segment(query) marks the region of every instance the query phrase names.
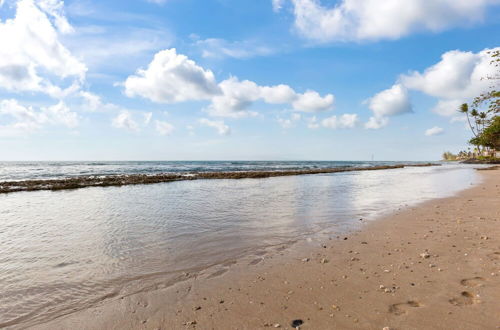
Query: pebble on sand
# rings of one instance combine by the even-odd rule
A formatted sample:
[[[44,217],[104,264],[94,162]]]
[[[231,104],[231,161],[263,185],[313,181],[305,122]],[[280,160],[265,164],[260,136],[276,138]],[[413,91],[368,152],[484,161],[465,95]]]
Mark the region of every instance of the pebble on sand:
[[[430,254],[428,252],[424,252],[420,254],[420,257],[424,259],[430,258]]]

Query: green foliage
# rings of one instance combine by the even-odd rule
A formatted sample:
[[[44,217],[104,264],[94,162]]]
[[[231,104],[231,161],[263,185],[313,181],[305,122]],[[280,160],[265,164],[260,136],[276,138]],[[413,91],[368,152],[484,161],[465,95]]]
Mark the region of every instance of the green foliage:
[[[500,121],[499,117],[500,109],[500,93],[499,89],[500,72],[498,69],[500,65],[500,50],[489,51],[489,53],[492,59],[489,63],[497,69],[495,75],[485,77],[485,79],[492,80],[493,84],[490,86],[490,90],[481,94],[480,96],[476,97],[470,105],[463,103],[458,110],[461,113],[465,114],[473,136],[469,143],[478,147],[480,152],[482,147],[487,149],[500,150]]]
[[[457,160],[457,155],[454,154],[448,151],[447,151],[443,153],[442,158],[443,160],[448,161],[453,161]]]
[[[489,125],[476,136],[469,141],[472,144],[478,146],[484,146],[496,150],[500,150],[500,116],[494,116],[491,121]]]

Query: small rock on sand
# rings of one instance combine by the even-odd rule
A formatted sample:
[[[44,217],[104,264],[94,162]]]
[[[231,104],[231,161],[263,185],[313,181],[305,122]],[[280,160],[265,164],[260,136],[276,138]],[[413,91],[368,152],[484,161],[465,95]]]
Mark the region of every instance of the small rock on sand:
[[[424,259],[430,258],[430,254],[428,252],[424,252],[420,254],[420,257]]]

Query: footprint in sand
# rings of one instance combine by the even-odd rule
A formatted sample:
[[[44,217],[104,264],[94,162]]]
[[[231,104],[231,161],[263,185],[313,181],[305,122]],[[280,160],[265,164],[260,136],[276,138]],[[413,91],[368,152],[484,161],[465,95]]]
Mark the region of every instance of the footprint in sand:
[[[408,313],[408,312],[411,308],[415,308],[422,307],[422,305],[416,301],[408,301],[404,303],[399,303],[390,305],[389,310],[390,313],[397,315],[403,315]]]
[[[208,276],[209,280],[211,278],[217,277],[222,275],[228,271],[228,269],[223,269],[219,270],[213,273]]]
[[[465,306],[475,304],[480,302],[472,293],[465,291],[463,291],[459,297],[453,298],[448,301],[453,305],[458,306]]]
[[[260,257],[259,259],[255,259],[250,262],[249,265],[255,265],[261,262],[262,260]]]
[[[481,277],[474,277],[472,278],[464,279],[460,281],[461,285],[468,287],[476,287],[484,285],[485,279]]]

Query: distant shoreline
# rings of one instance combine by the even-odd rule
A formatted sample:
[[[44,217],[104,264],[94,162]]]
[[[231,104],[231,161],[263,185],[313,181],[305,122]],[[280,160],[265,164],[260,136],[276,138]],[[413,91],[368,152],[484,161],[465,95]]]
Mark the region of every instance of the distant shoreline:
[[[0,194],[25,191],[58,190],[66,190],[83,188],[88,187],[102,187],[147,184],[206,179],[234,179],[257,178],[264,178],[284,176],[291,176],[313,174],[321,174],[345,172],[360,171],[395,169],[407,167],[418,167],[439,166],[442,164],[428,163],[423,164],[404,164],[364,167],[342,167],[315,169],[299,170],[257,171],[206,172],[188,173],[179,174],[165,173],[149,175],[145,174],[116,175],[106,176],[80,176],[68,178],[58,179],[26,180],[18,181],[8,181],[0,182]]]

